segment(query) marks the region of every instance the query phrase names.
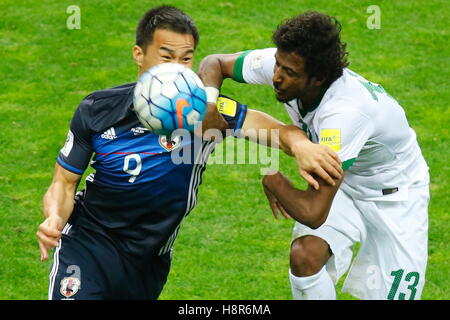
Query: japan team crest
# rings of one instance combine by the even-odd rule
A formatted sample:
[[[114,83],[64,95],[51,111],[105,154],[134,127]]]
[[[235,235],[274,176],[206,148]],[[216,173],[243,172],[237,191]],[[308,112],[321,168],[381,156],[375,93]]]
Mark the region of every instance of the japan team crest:
[[[73,277],[66,277],[62,279],[60,285],[61,283],[60,293],[67,298],[71,297],[77,293],[80,287],[81,282],[80,279]]]
[[[165,135],[160,135],[159,138],[159,143],[162,147],[168,151],[171,151],[180,145],[181,140],[180,136],[174,136],[171,140]]]

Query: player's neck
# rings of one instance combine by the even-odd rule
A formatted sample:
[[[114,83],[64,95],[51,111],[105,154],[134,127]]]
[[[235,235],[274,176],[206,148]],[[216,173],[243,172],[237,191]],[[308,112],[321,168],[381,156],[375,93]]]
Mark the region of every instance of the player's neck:
[[[302,96],[300,100],[301,100],[303,109],[307,111],[307,112],[312,111],[318,107],[325,93],[328,88],[328,86],[322,86],[315,88],[311,88],[306,95]]]

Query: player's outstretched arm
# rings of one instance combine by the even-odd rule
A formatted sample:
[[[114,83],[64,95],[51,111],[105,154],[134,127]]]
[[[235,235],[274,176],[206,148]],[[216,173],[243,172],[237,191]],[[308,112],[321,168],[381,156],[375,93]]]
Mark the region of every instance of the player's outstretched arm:
[[[226,122],[217,110],[216,101],[219,95],[219,92],[224,79],[227,78],[232,77],[233,73],[234,61],[239,57],[240,53],[234,54],[216,54],[205,57],[201,62],[198,69],[198,74],[206,88],[207,98],[208,103],[207,106],[207,111],[202,122],[202,133],[209,129],[217,129],[223,132],[223,134],[228,127]]]
[[[239,53],[227,54],[214,54],[206,56],[200,63],[198,70],[198,74],[205,86],[206,87],[212,87],[216,88],[220,90],[224,79],[229,78],[233,78],[234,66],[236,61],[243,52],[237,52]]]
[[[37,234],[41,255],[41,261],[48,259],[48,250],[49,250],[57,246],[62,234],[62,230],[72,212],[74,204],[74,195],[81,176],[70,172],[63,168],[57,163],[55,167],[53,180],[43,199],[45,221],[39,225]]]
[[[263,187],[273,213],[277,219],[280,211],[285,217],[292,217],[297,221],[313,229],[320,227],[325,221],[328,215],[334,197],[343,179],[335,179],[335,185],[331,186],[325,183],[319,177],[320,187],[319,191],[310,186],[304,191],[296,188],[292,185],[291,181],[280,172],[268,175],[263,178]]]
[[[254,142],[268,146],[279,148],[289,155],[295,157],[299,173],[306,181],[316,189],[320,189],[318,180],[314,178],[314,174],[330,185],[335,185],[334,179],[341,179],[343,172],[341,163],[337,154],[330,147],[312,143],[308,138],[305,132],[293,125],[287,125],[265,113],[257,110],[248,109],[245,120],[241,129],[240,135]]]

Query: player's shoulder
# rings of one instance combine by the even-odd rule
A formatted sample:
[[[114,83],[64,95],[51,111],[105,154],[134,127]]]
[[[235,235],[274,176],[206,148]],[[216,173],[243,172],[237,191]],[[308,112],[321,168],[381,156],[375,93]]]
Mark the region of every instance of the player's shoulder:
[[[264,49],[259,49],[249,50],[242,52],[235,62],[234,69],[234,80],[252,84],[272,84],[273,70],[275,63],[275,58],[276,48],[266,48]]]
[[[112,105],[120,104],[127,100],[131,95],[136,83],[130,83],[122,85],[102,90],[95,91],[91,93],[83,99],[82,103],[86,104],[94,108],[100,108],[106,104]]]
[[[277,49],[276,47],[268,47],[266,48],[261,48],[248,50],[245,52],[251,53],[263,55],[268,55],[272,56],[276,53]]]
[[[258,63],[261,63],[263,60],[268,59],[272,59],[275,61],[274,59],[277,48],[271,47],[267,47],[269,48],[264,48],[247,50],[242,52],[240,58],[245,58],[245,60],[248,60],[252,62],[250,66],[253,68],[257,67]]]
[[[77,112],[84,120],[89,120],[91,129],[95,131],[99,131],[119,121],[125,117],[130,113],[130,107],[132,103],[133,94],[133,90],[135,86],[135,82],[126,84],[102,90],[94,91],[84,98],[79,105]]]
[[[348,69],[344,69],[343,75],[333,82],[325,94],[322,103],[321,113],[352,112],[359,112],[363,113],[368,112],[373,104],[372,100],[362,82],[363,77],[362,77]]]

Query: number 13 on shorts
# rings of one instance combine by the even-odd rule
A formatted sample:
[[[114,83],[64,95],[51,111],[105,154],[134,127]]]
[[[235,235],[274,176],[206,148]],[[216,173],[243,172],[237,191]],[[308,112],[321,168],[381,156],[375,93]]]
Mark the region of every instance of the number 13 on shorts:
[[[416,288],[419,283],[419,279],[420,277],[418,272],[409,272],[404,276],[404,269],[400,269],[391,272],[391,274],[394,278],[392,286],[387,297],[388,300],[394,300],[397,294],[398,289],[401,282],[404,281],[408,283],[407,290],[408,288],[410,292],[408,300],[414,300],[417,292]],[[407,294],[403,292],[399,292],[398,296],[398,300],[406,300]]]

